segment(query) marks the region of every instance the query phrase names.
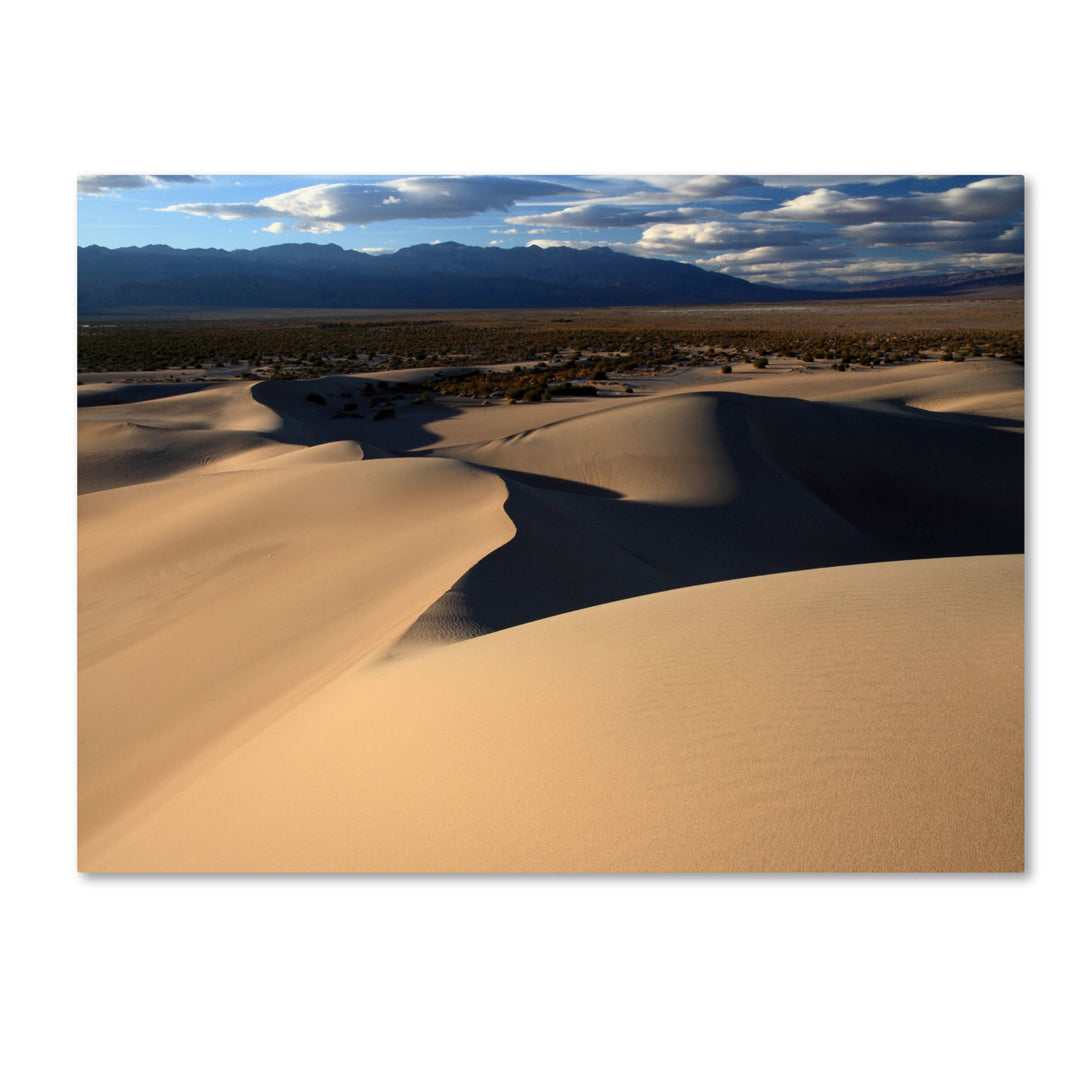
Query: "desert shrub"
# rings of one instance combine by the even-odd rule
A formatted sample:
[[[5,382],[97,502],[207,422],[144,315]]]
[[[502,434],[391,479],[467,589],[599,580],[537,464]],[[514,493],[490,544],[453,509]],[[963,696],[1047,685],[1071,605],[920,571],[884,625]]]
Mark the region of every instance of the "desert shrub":
[[[721,368],[721,372],[725,374],[731,374],[733,370],[732,365],[728,364],[724,364]]]
[[[768,357],[759,357],[753,360],[753,366],[757,369],[764,369],[768,364]]]
[[[373,418],[375,421],[379,421],[394,418],[396,414],[393,405],[385,405],[376,411]]]
[[[625,388],[625,393],[630,394],[634,394],[634,388],[628,384]]]
[[[561,396],[595,396],[599,393],[595,386],[587,385],[581,385],[569,383],[556,383],[548,386],[548,390],[552,395]]]
[[[316,393],[309,393],[307,396],[307,400],[315,404],[325,406],[327,403],[323,395]]]
[[[353,402],[348,402],[343,407],[345,412],[351,412],[356,411],[358,407],[357,403]]]

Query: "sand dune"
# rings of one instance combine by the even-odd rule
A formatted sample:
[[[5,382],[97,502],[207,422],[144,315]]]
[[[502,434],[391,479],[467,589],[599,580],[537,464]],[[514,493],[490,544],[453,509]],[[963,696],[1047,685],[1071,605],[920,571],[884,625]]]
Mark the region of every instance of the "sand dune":
[[[144,809],[126,831],[84,849],[83,869],[357,871],[1020,870],[1023,864],[1023,701],[1022,558],[1006,556],[843,567],[729,582],[647,596],[581,611],[343,675],[240,746],[218,757],[182,789]]]
[[[813,567],[940,555],[1013,552],[1023,550],[1023,442],[1009,433],[918,416],[913,419],[835,405],[741,395],[701,392],[656,398],[560,421],[506,439],[434,451],[495,469],[509,487],[507,510],[518,529],[512,541],[483,559],[415,624],[402,646],[468,636],[664,588]]]
[[[688,389],[730,391],[758,396],[772,396],[835,402],[881,409],[918,409],[1017,421],[1023,421],[1024,368],[1008,361],[985,359],[957,363],[932,361],[909,365],[866,368],[856,367],[846,372],[836,372],[826,367],[802,368],[758,374],[736,367],[732,375],[717,377],[710,368],[693,369],[652,381],[660,393],[685,393]]]
[[[1024,371],[1015,364],[989,361],[960,364],[949,363],[926,364],[910,370],[920,373],[910,378],[891,379],[886,383],[857,388],[832,396],[831,400],[850,404],[869,403],[882,403],[938,413],[1022,422],[1024,418]]]
[[[344,666],[365,662],[385,649],[474,562],[514,533],[502,507],[506,490],[496,477],[456,462],[380,460],[192,476],[84,495],[79,499],[80,831],[90,836],[148,791],[178,773],[209,744],[243,736]]]
[[[207,386],[100,385],[80,387],[79,607],[79,866],[85,870],[752,870],[1016,870],[1023,864],[1022,657],[1023,444],[1022,368],[991,362],[723,377],[700,368],[641,382],[639,393],[516,406],[398,401],[396,418],[378,422],[363,406],[364,376]]]
[[[232,430],[170,429],[121,421],[98,421],[78,425],[78,494],[163,479],[182,472],[211,467],[220,462],[228,462],[230,467],[277,454],[281,448],[256,433]]]

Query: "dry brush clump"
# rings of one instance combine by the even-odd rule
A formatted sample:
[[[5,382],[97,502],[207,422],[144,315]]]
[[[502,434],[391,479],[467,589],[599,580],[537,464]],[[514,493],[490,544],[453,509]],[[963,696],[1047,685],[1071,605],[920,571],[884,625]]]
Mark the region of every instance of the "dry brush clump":
[[[517,365],[510,371],[499,371],[487,369],[471,369],[455,375],[437,377],[427,385],[436,393],[489,400],[503,398],[511,402],[540,402],[559,395],[595,396],[599,390],[585,379],[607,378],[598,374],[596,366],[585,368],[577,360],[568,360],[560,364],[539,363],[531,367]]]
[[[509,363],[523,366],[581,364],[591,368],[580,376],[602,380],[614,371],[659,370],[674,364],[694,366],[731,363],[762,356],[790,357],[808,363],[892,363],[945,354],[1023,359],[1022,309],[986,308],[985,326],[947,325],[977,318],[962,307],[910,305],[887,309],[887,317],[872,309],[820,307],[817,314],[717,309],[698,317],[679,312],[655,313],[635,309],[577,312],[565,314],[518,312],[452,314],[446,318],[360,318],[331,321],[305,320],[271,312],[260,318],[123,321],[81,325],[77,335],[79,371],[151,371],[216,367],[229,369],[232,377],[303,378],[407,368],[467,365],[477,367]],[[887,323],[889,328],[849,328],[860,321]],[[942,325],[931,329],[914,325],[931,317]]]

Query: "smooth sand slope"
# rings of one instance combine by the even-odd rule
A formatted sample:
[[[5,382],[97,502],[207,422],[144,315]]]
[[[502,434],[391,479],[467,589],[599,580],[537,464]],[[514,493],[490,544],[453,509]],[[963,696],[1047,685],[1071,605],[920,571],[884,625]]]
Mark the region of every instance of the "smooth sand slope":
[[[1019,869],[1022,865],[1022,581],[1023,517],[1022,370],[986,361],[858,371],[722,376],[699,369],[640,385],[639,393],[528,406],[400,403],[391,422],[341,415],[366,382],[362,377],[215,386],[89,386],[80,388],[79,833],[82,870]]]
[[[762,396],[794,397],[806,400],[825,400],[905,413],[910,409],[946,413],[959,420],[1009,421],[1002,426],[1010,428],[1024,422],[1024,368],[1011,362],[983,359],[958,364],[945,362],[924,362],[914,365],[854,370],[842,373],[825,370],[808,371],[799,369],[771,372],[764,377],[737,367],[732,375],[718,377],[711,368],[690,369],[652,380],[655,391],[681,393],[690,390],[729,390]]]
[[[643,871],[951,870],[1016,871],[1023,866],[1023,559],[1009,555],[843,567],[728,582],[647,596],[573,613],[346,674],[213,763],[185,788],[152,805],[114,842],[86,847],[84,870]]]
[[[506,490],[496,477],[451,461],[375,460],[195,476],[83,495],[79,500],[80,830],[87,837],[150,791],[182,773],[208,746],[245,736],[334,673],[378,655],[473,562],[512,536],[513,527],[502,510]]]

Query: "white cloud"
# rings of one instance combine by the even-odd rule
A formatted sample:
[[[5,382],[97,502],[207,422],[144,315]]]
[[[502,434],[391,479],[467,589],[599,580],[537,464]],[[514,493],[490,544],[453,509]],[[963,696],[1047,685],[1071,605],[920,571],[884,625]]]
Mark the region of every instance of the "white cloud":
[[[987,221],[959,221],[941,220],[925,222],[882,222],[841,227],[837,233],[856,243],[867,247],[898,246],[978,252],[1007,252],[1020,255],[1024,249],[1024,227],[1020,225],[1004,228],[1000,219]]]
[[[733,269],[741,274],[741,268],[749,272],[761,266],[791,265],[790,251],[784,248],[765,245],[746,250],[725,253],[706,258],[699,258],[693,261],[702,268],[725,270]],[[841,261],[832,256],[818,251],[818,258],[810,260],[804,259],[798,261],[804,265],[812,261],[818,263],[832,258],[836,261]]]
[[[1024,269],[1025,261],[1022,255],[1007,253],[975,253],[962,255],[962,261],[973,268],[978,269]]]
[[[802,259],[792,260],[784,249],[762,248],[750,251],[719,255],[712,258],[695,260],[697,265],[705,269],[730,273],[756,283],[827,290],[838,285],[867,285],[887,279],[938,275],[977,269],[1023,269],[1023,259],[1008,254],[968,255],[942,255],[926,259],[871,259],[852,257]]]
[[[794,247],[820,243],[823,238],[821,234],[783,226],[758,226],[722,221],[717,222],[663,223],[649,226],[644,231],[638,245],[645,251],[653,253],[681,254],[699,250],[749,249],[763,246]]]
[[[77,189],[79,194],[101,195],[123,190],[133,190],[150,187],[162,187],[172,184],[205,182],[203,178],[187,175],[90,175],[78,177]]]
[[[788,201],[773,210],[745,212],[741,217],[753,220],[777,220],[819,222],[838,225],[853,225],[886,222],[913,222],[941,219],[960,222],[974,222],[1002,218],[1022,210],[1024,205],[1024,187],[1023,176],[991,178],[941,192],[924,192],[892,197],[868,196],[854,197],[833,188],[822,187]]]
[[[762,180],[746,176],[700,175],[702,176],[644,176],[637,178],[650,185],[683,199],[708,199],[731,195],[740,190],[762,186]]]
[[[582,229],[641,227],[663,221],[710,220],[730,216],[716,207],[656,207],[655,195],[644,203],[636,196],[576,203],[553,212],[515,216],[506,219],[509,224]]]
[[[730,213],[714,204],[725,201],[745,202],[750,196],[735,193],[762,187],[760,180],[745,176],[696,176],[646,175],[611,179],[643,185],[641,189],[617,195],[604,195],[586,199],[550,212],[526,214],[507,219],[509,224],[590,229],[642,227],[665,221],[704,221],[729,217]],[[679,205],[706,201],[709,205]]]
[[[825,289],[837,284],[862,284],[897,276],[907,276],[929,271],[941,272],[942,265],[893,260],[853,260],[849,258],[793,260],[782,249],[763,248],[752,251],[697,260],[696,264],[706,269],[730,272],[741,278],[758,283]]]
[[[284,223],[277,221],[265,227],[262,231],[273,233],[280,233],[290,228]]]
[[[324,231],[379,221],[432,218],[460,218],[491,210],[508,211],[518,199],[532,197],[579,193],[573,188],[537,179],[493,176],[453,176],[449,177],[413,177],[369,184],[339,183],[318,184],[273,195],[253,203],[203,203],[175,204],[162,210],[225,219],[270,217],[294,219],[304,231]]]
[[[290,227],[294,230],[316,234],[321,234],[341,231],[346,227],[342,224],[334,222],[302,221]]]

